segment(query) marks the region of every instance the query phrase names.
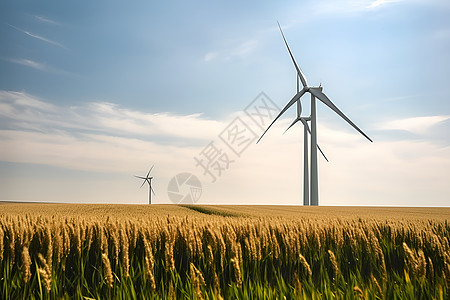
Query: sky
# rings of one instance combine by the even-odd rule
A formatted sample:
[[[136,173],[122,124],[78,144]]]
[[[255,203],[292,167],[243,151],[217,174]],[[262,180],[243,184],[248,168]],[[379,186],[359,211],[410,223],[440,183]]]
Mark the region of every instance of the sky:
[[[330,162],[319,157],[319,205],[410,206],[450,206],[450,17],[450,2],[443,0],[344,0],[320,1],[249,2],[173,1],[169,3],[108,1],[1,1],[0,11],[0,200],[37,202],[108,203],[144,204],[148,202],[148,186],[135,176],[145,176],[152,166],[153,203],[244,204],[272,204],[293,205],[302,204],[303,148],[303,129],[301,123],[282,134],[297,115],[294,107],[281,117],[257,145],[256,141],[276,115],[296,93],[296,73],[277,25],[279,20],[292,52],[311,86],[322,85],[324,93],[375,142],[369,142],[323,103],[317,102],[318,142]],[[306,94],[302,99],[303,115],[309,115],[310,99]]]

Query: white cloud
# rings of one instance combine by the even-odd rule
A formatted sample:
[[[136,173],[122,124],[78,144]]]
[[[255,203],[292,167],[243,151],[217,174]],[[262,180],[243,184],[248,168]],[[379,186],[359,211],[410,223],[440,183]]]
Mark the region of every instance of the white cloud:
[[[27,59],[11,59],[8,61],[15,63],[30,67],[35,69],[45,71],[48,69],[46,65],[41,63],[37,62]]]
[[[23,92],[8,91],[0,90],[0,103],[9,105],[10,106],[17,106],[28,107],[42,111],[51,112],[55,112],[57,108],[53,105],[43,101],[35,97]],[[18,117],[16,115],[9,117]]]
[[[409,206],[448,205],[447,196],[450,192],[450,188],[447,183],[450,179],[450,147],[441,147],[425,141],[379,141],[372,144],[366,143],[349,143],[346,147],[329,145],[324,141],[325,146],[330,148],[331,164],[321,164],[321,185],[322,195],[330,204],[377,205],[405,205]],[[343,189],[343,185],[348,187]]]
[[[45,64],[37,62],[32,60],[26,59],[7,59],[9,62],[18,64],[33,68],[38,70],[45,71],[49,71],[49,67]]]
[[[316,15],[343,15],[359,13],[372,10],[381,8],[397,2],[402,2],[406,0],[345,0],[341,0],[329,1],[326,0],[322,1],[315,1],[311,8],[307,9],[311,11]],[[308,17],[302,17],[302,20],[306,20],[306,18],[313,18],[310,14]]]
[[[28,130],[54,131],[58,129],[69,131],[84,131],[97,132],[117,136],[129,136],[143,138],[169,137],[173,139],[202,140],[207,139],[217,134],[222,128],[223,124],[217,121],[204,119],[199,114],[179,116],[168,113],[145,113],[126,109],[114,104],[105,102],[98,102],[88,103],[82,106],[60,107],[43,102],[28,94],[22,92],[0,91],[0,116],[7,118],[9,125]]]
[[[313,12],[318,15],[329,14],[335,14],[350,13],[360,11],[364,9],[366,2],[341,0],[342,1],[319,1],[315,3],[312,7]]]
[[[251,54],[257,46],[258,44],[259,43],[255,40],[251,40],[244,42],[236,47],[231,53],[232,56],[243,57],[245,57]]]
[[[36,14],[35,18],[40,21],[44,23],[47,23],[53,25],[59,25],[61,24],[57,22],[46,17],[37,15]]]
[[[366,7],[370,9],[371,9],[386,5],[392,3],[403,1],[404,0],[375,0]]]
[[[2,60],[9,61],[7,62],[18,64],[35,69],[40,71],[52,73],[62,75],[69,75],[73,76],[74,74],[70,72],[47,65],[49,64],[39,62],[24,58],[2,58]]]
[[[424,135],[434,126],[440,123],[450,119],[450,116],[426,116],[424,117],[415,117],[396,120],[386,122],[378,127],[381,129],[388,130],[402,130],[410,132],[414,134]]]
[[[0,138],[2,145],[0,152],[0,160],[13,162],[51,165],[69,169],[105,172],[113,171],[118,172],[137,168],[145,161],[150,160],[168,164],[193,166],[193,156],[212,139],[216,137],[227,125],[226,121],[217,121],[205,119],[199,114],[179,116],[167,113],[145,113],[126,109],[114,104],[102,102],[89,103],[83,106],[61,107],[44,102],[31,95],[22,92],[0,91]]]
[[[207,53],[204,57],[204,61],[207,62],[212,60],[217,57],[217,53],[215,52],[211,52]]]
[[[216,51],[211,51],[207,53],[204,57],[204,61],[207,62],[211,61],[215,59],[222,59],[226,60],[235,59],[240,59],[245,58],[252,54],[255,50],[259,44],[258,40],[254,39],[249,39],[251,40],[242,41]]]
[[[0,159],[3,161],[49,165],[75,170],[81,170],[99,172],[125,172],[139,169],[145,161],[156,161],[162,165],[171,163],[175,164],[188,158],[192,150],[188,147],[184,148],[160,144],[150,141],[112,136],[101,134],[91,134],[60,132],[47,133],[18,130],[0,130],[0,138],[2,142],[0,153]]]

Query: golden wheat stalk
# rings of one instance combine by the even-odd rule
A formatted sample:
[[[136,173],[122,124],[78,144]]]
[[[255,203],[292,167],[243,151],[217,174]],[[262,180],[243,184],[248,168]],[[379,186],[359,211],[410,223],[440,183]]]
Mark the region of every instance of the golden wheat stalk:
[[[114,278],[112,273],[110,261],[106,253],[102,253],[102,259],[104,270],[104,275],[106,279],[106,281],[109,287],[113,287]]]
[[[418,253],[417,262],[416,273],[419,278],[427,276],[426,275],[426,266],[427,264],[426,259],[424,253],[422,249],[419,249]]]
[[[154,257],[152,252],[152,248],[147,238],[144,238],[145,256],[145,261],[146,273],[149,278],[151,283],[151,287],[153,291],[156,290],[156,286],[154,274]]]
[[[30,280],[31,276],[31,260],[28,247],[23,247],[22,254],[22,267],[24,275],[23,278],[25,283],[26,283]]]
[[[40,252],[38,255],[38,257],[40,261],[43,266],[43,268],[38,268],[38,272],[39,272],[43,279],[47,292],[50,292],[51,290],[51,282],[52,278],[51,277],[52,273],[52,269],[51,268],[44,257]]]
[[[3,260],[4,244],[4,232],[2,226],[0,226],[0,263],[1,265]]]
[[[125,278],[129,277],[129,267],[130,269],[129,260],[129,243],[127,234],[124,231],[122,227],[119,232],[121,248],[122,256],[122,266],[124,270],[125,274]]]
[[[356,286],[353,288],[354,292],[359,299],[364,300],[366,299],[363,291],[357,286]]]
[[[242,286],[242,279],[240,267],[239,262],[240,261],[236,258],[232,258],[230,261],[232,264],[234,270],[235,278],[236,282],[239,287]]]
[[[405,263],[409,271],[413,273],[413,274],[417,274],[418,266],[418,262],[413,252],[404,241],[403,243],[403,247],[405,254]]]
[[[309,276],[311,277],[312,275],[312,271],[309,264],[308,263],[305,258],[302,254],[299,254],[299,259],[301,264],[306,271]]]
[[[201,299],[203,299],[201,288],[202,287],[206,286],[202,273],[198,270],[192,262],[190,264],[190,277],[192,286],[194,287],[198,298]]]
[[[336,279],[339,273],[339,269],[338,264],[336,258],[334,254],[331,250],[328,250],[329,255],[331,264],[333,269],[334,279]]]
[[[377,280],[373,274],[371,274],[371,279],[376,288],[377,291],[380,297],[382,297],[384,300],[384,295],[380,285],[379,284]]]

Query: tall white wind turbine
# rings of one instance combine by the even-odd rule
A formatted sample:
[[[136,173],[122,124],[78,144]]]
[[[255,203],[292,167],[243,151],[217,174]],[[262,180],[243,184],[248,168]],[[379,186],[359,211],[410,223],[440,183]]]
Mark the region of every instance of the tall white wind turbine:
[[[155,195],[155,193],[153,189],[151,183],[151,179],[152,181],[153,177],[149,177],[150,174],[154,166],[153,164],[152,166],[146,176],[147,177],[138,176],[134,176],[137,178],[142,179],[144,180],[141,186],[141,188],[147,182],[149,186],[149,204],[151,204],[151,194]]]
[[[322,102],[335,112],[356,130],[371,142],[374,142],[360,129],[341,111],[334,105],[331,101],[322,91],[323,90],[322,86],[316,87],[309,86],[305,76],[296,62],[282,31],[280,24],[278,23],[279,28],[286,46],[299,78],[302,84],[303,88],[299,91],[294,96],[281,111],[260,137],[257,142],[258,143],[269,129],[278,119],[282,115],[307,92],[311,94],[311,110],[310,114],[311,124],[311,146],[310,150],[311,154],[311,181],[310,186],[311,200],[311,204],[316,206],[319,204],[318,197],[318,178],[317,155],[317,145],[316,102],[316,98]]]
[[[308,123],[311,119],[311,117],[301,117],[302,108],[300,100],[297,100],[297,117],[284,132],[285,133],[293,126],[299,121],[303,124],[304,130],[304,146],[303,150],[304,156],[303,168],[304,166],[303,183],[303,206],[310,206],[309,181],[309,165],[308,152],[309,154],[308,147],[308,134],[311,135],[311,131]],[[321,148],[317,144],[317,148],[328,163],[328,160]],[[296,76],[297,82],[297,94],[299,91],[299,78],[300,77]]]

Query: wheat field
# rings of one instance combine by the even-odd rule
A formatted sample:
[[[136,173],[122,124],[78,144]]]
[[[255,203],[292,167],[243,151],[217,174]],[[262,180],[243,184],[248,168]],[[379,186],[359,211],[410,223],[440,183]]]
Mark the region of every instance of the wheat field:
[[[293,206],[208,206],[132,205],[44,204],[25,204],[0,202],[0,299],[217,299],[448,299],[450,284],[450,208],[301,207]]]

